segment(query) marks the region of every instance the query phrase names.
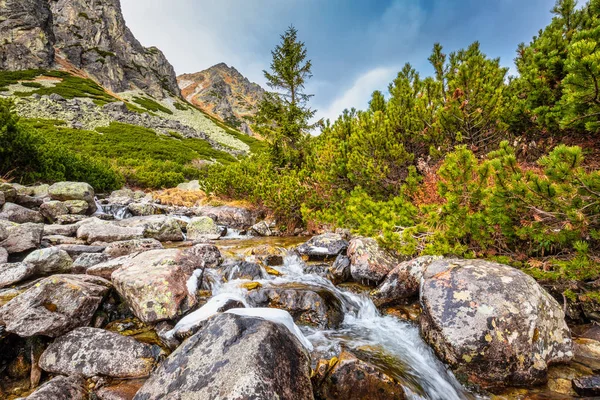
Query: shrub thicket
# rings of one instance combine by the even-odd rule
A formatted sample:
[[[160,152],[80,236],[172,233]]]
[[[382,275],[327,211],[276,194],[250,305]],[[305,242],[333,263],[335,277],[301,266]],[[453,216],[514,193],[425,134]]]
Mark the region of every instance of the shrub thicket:
[[[113,169],[108,163],[93,159],[90,157],[74,153],[63,146],[52,143],[26,124],[21,123],[12,109],[13,105],[10,100],[0,99],[0,175],[5,176],[26,184],[41,181],[62,181],[66,180],[85,181],[91,184],[96,190],[103,191],[120,188],[124,182],[120,174]]]

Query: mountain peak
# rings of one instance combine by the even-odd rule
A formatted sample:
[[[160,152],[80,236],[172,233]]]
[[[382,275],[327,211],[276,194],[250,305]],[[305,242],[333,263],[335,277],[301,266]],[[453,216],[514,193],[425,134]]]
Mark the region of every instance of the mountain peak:
[[[233,127],[241,130],[248,134],[252,134],[249,125],[257,110],[257,106],[265,92],[258,84],[252,83],[236,69],[224,63],[219,63],[205,70],[194,73],[181,75],[177,78],[182,94],[188,101]]]

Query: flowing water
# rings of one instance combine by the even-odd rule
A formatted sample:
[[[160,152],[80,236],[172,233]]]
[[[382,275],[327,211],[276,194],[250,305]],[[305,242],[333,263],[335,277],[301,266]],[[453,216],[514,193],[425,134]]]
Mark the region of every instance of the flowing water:
[[[447,368],[437,359],[433,352],[421,338],[416,325],[393,317],[381,315],[367,294],[356,294],[333,285],[328,279],[313,273],[306,273],[307,266],[297,255],[289,254],[285,257],[283,267],[273,267],[283,274],[278,277],[270,277],[256,281],[264,287],[286,285],[307,288],[330,293],[340,302],[344,315],[344,321],[338,329],[325,330],[309,327],[301,327],[303,334],[311,342],[313,363],[322,358],[330,358],[339,354],[342,348],[347,348],[364,360],[376,365],[403,384],[410,399],[431,399],[448,400],[477,398],[462,387]],[[248,291],[240,286],[250,281],[223,279],[213,270],[208,278],[211,283],[213,295],[220,298],[245,299],[244,303],[248,304]],[[230,243],[223,246],[229,250],[236,246]],[[240,243],[237,247],[241,249],[247,244]]]

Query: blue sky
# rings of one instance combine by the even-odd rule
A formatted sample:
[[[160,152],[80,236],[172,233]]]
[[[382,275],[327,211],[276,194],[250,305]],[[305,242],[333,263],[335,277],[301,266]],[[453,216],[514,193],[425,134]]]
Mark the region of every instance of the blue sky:
[[[345,107],[365,108],[373,89],[385,90],[405,62],[410,62],[424,75],[431,72],[427,59],[435,42],[441,42],[447,52],[468,46],[472,41],[479,40],[488,56],[500,57],[503,65],[513,67],[516,48],[520,42],[527,42],[552,19],[551,10],[556,0],[182,0],[121,0],[124,14],[130,28],[143,45],[160,47],[179,74],[200,71],[220,62],[233,66],[251,80],[264,85],[262,70],[269,67],[271,50],[278,42],[279,36],[291,23],[298,29],[300,39],[305,42],[312,62],[314,76],[307,87],[308,92],[315,94],[311,105],[319,110],[318,116],[334,119]]]

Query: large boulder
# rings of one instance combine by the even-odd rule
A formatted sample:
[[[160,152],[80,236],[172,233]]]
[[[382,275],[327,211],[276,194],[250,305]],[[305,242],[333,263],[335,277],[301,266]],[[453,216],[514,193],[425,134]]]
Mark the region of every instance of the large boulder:
[[[54,200],[64,201],[75,200],[82,200],[86,202],[89,207],[87,211],[88,214],[93,214],[97,209],[94,190],[89,184],[82,182],[59,182],[50,186],[48,190],[49,196]]]
[[[297,251],[303,256],[306,256],[310,260],[334,259],[340,254],[348,248],[348,243],[341,235],[333,233],[327,233],[322,235],[314,236],[305,243],[297,247]]]
[[[77,231],[77,238],[80,239],[85,240],[89,243],[100,242],[108,243],[134,239],[140,239],[144,237],[145,230],[144,227],[124,227],[108,221],[96,220],[90,223],[82,224]]]
[[[424,256],[412,260],[401,263],[390,272],[385,279],[371,294],[373,301],[377,306],[392,305],[414,297],[418,295],[421,282],[424,273],[427,267],[434,261],[441,259],[441,257],[431,256]]]
[[[221,314],[211,319],[205,327],[184,342],[152,374],[133,399],[138,400],[175,399],[202,399],[217,398],[221,400],[250,399],[312,400],[314,398],[310,379],[310,357],[297,339],[285,326],[258,318]]]
[[[329,269],[329,275],[330,279],[333,283],[338,284],[343,283],[348,281],[352,278],[351,273],[351,265],[350,260],[345,254],[339,254],[332,265]]]
[[[71,271],[73,262],[71,258],[67,252],[57,247],[48,248],[36,250],[29,254],[23,261],[34,266],[36,274],[43,275],[47,275],[59,273],[68,273]]]
[[[1,242],[0,243],[0,247],[4,247],[9,253],[19,253],[39,247],[42,239],[43,231],[43,224],[25,223],[25,224],[9,226],[6,230],[8,237]]]
[[[171,241],[183,241],[185,238],[181,228],[182,221],[172,217],[163,215],[155,215],[151,216],[144,216],[129,218],[115,222],[116,225],[124,227],[135,228],[144,228],[144,237],[148,238],[152,238],[162,242]]]
[[[208,216],[215,220],[218,224],[237,229],[247,229],[256,223],[256,214],[248,209],[239,207],[225,206],[214,207],[210,206],[204,206],[199,209],[198,213],[203,216]]]
[[[207,239],[214,240],[219,239],[221,235],[221,231],[217,225],[212,218],[205,216],[203,217],[195,217],[191,219],[187,226],[187,239],[192,241],[196,240],[200,240]]]
[[[185,250],[170,249],[162,250],[152,250],[129,257],[123,260],[117,259],[123,262],[122,266],[112,273],[112,280],[118,293],[128,304],[136,316],[145,323],[153,323],[173,319],[192,308],[196,303],[195,287],[189,287],[188,282],[196,269],[201,269],[205,267],[205,261],[201,252],[193,247]],[[88,271],[99,268],[100,264]]]
[[[57,374],[82,376],[88,378],[97,375],[118,378],[136,378],[148,376],[153,367],[155,361],[150,346],[139,342],[132,338],[121,335],[117,333],[90,327],[81,327],[70,332],[54,341],[44,352],[39,361],[40,367],[47,372]]]
[[[0,219],[4,219],[12,222],[20,224],[29,223],[44,223],[44,218],[40,212],[31,210],[22,206],[12,203],[5,203],[0,214]]]
[[[0,288],[4,288],[12,285],[33,276],[36,272],[35,267],[31,264],[23,262],[17,263],[4,263],[0,264]]]
[[[248,294],[249,301],[256,307],[267,307],[281,309],[288,311],[293,317],[295,322],[302,325],[309,325],[318,327],[322,329],[328,329],[337,328],[342,322],[344,317],[340,301],[330,292],[325,289],[315,286],[299,284],[286,284],[282,285],[271,285],[253,290]]]
[[[356,237],[350,241],[347,253],[351,263],[351,273],[352,277],[355,281],[369,284],[379,284],[387,275],[391,271],[400,263],[400,260],[381,248],[374,238]]]
[[[22,337],[41,335],[52,337],[58,337],[75,328],[88,325],[93,315],[111,286],[110,282],[97,277],[82,275],[56,275],[44,279],[10,301],[0,309],[0,325],[6,326],[6,331],[14,333]]]
[[[142,252],[150,250],[162,249],[163,247],[159,241],[155,239],[132,239],[134,240],[121,241],[112,243],[107,246],[104,252],[106,254],[110,257],[118,257],[126,255],[137,252]]]
[[[0,247],[0,264],[2,264],[8,262],[8,258],[9,256],[8,252],[4,247]]]
[[[61,376],[57,376],[42,385],[34,392],[25,399],[30,400],[84,400],[88,398],[88,395],[84,378],[73,376],[69,377]]]
[[[312,380],[315,391],[319,399],[328,400],[354,400],[373,399],[402,400],[406,399],[402,384],[379,368],[372,364],[359,359],[354,355],[344,350],[337,359],[328,360],[321,360],[318,364]]]
[[[564,312],[557,302],[531,277],[520,271],[505,265],[479,260],[444,260],[433,262],[425,272],[421,292],[422,313],[420,322],[422,336],[434,349],[440,358],[450,365],[458,377],[485,388],[490,388],[514,385],[533,385],[545,382],[547,378],[547,369],[550,364],[569,361],[573,354],[570,333],[564,319]]]

